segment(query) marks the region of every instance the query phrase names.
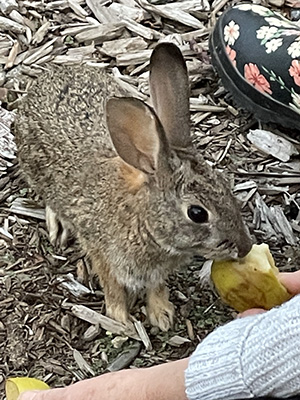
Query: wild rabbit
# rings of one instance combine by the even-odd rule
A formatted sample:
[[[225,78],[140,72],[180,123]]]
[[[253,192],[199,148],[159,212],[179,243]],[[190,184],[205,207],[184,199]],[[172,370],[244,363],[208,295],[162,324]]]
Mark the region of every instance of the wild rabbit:
[[[104,290],[107,315],[124,323],[129,321],[128,299],[131,293],[136,293],[146,288],[147,310],[150,323],[166,331],[172,326],[174,311],[165,283],[168,274],[177,267],[186,264],[193,255],[215,258],[242,257],[251,249],[251,241],[243,222],[237,202],[231,193],[228,184],[220,173],[212,169],[193,146],[190,134],[189,105],[189,86],[186,66],[180,50],[173,44],[161,43],[153,51],[150,62],[150,86],[154,110],[138,99],[127,97],[111,75],[97,68],[88,66],[53,66],[35,81],[20,107],[15,126],[15,132],[20,164],[31,186],[43,197],[46,206],[48,230],[52,244],[57,240],[59,222],[63,228],[63,242],[69,230],[76,236],[89,257]]]

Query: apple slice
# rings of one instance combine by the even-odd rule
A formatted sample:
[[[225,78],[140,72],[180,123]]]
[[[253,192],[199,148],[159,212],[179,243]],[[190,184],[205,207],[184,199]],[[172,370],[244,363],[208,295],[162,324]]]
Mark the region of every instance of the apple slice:
[[[23,377],[17,377],[15,378],[8,378],[5,385],[6,397],[7,400],[17,400],[20,394],[26,391],[35,390],[44,390],[49,389],[48,385],[42,381],[35,378]]]
[[[270,252],[267,244],[254,245],[249,253],[243,258],[231,261],[214,261],[211,268],[211,277],[218,293],[223,301],[238,311],[241,312],[251,308],[262,308],[267,310],[288,300],[292,297],[278,279],[279,271]]]

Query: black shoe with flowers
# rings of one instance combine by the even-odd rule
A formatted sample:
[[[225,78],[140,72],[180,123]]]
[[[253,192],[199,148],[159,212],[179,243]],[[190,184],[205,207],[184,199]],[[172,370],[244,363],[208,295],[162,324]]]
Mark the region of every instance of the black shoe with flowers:
[[[212,58],[212,62],[220,76],[225,88],[231,92],[236,102],[244,108],[254,113],[257,118],[263,121],[277,123],[289,128],[300,129],[300,28],[295,24],[269,9],[262,6],[249,4],[240,4],[223,13],[217,22],[210,39],[210,50]]]

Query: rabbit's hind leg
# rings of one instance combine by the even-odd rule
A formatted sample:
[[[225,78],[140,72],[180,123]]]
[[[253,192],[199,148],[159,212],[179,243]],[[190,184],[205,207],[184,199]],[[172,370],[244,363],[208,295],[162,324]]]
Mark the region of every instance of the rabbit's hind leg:
[[[158,326],[162,331],[168,331],[172,327],[173,323],[175,310],[173,304],[169,300],[169,291],[167,287],[163,284],[155,288],[147,289],[147,310],[150,323],[154,326]]]
[[[56,213],[47,205],[45,210],[46,214],[46,223],[49,234],[49,238],[50,242],[53,246],[58,246],[62,249],[66,248],[68,240],[70,236],[70,229],[68,224],[64,221],[59,219]]]

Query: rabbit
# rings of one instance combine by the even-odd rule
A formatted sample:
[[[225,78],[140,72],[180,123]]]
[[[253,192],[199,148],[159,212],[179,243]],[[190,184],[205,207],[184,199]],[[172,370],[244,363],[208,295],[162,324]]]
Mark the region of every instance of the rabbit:
[[[129,96],[107,71],[86,65],[74,66],[52,66],[36,80],[20,106],[14,128],[20,166],[32,188],[43,198],[46,206],[47,224],[51,241],[57,239],[59,222],[63,228],[63,242],[69,233],[76,236],[88,257],[104,291],[107,315],[125,324],[130,321],[129,296],[145,289],[148,320],[165,332],[173,325],[174,307],[169,300],[169,292],[165,283],[168,276],[177,267],[187,265],[193,256],[200,255],[209,258],[228,258],[244,257],[253,245],[248,231],[242,219],[238,203],[231,193],[228,183],[221,174],[206,163],[202,155],[194,148],[190,134],[189,83],[185,61],[178,47],[170,43],[161,43],[153,50],[150,61],[150,91],[154,109],[140,100]]]

